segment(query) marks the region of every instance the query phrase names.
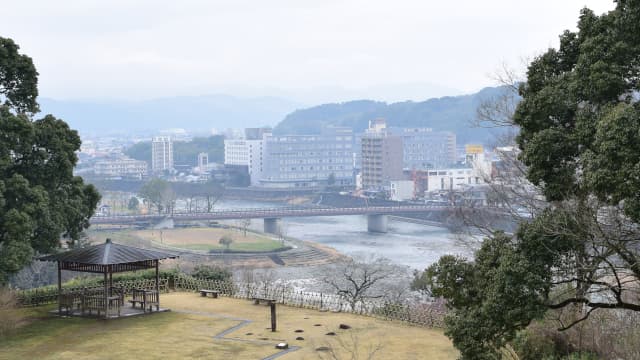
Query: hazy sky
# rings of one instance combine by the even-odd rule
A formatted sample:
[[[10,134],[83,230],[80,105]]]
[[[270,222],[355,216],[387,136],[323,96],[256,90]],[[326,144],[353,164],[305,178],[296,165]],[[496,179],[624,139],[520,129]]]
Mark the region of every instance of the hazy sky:
[[[503,64],[520,65],[520,58],[533,56],[558,43],[558,35],[565,29],[574,29],[581,8],[586,6],[600,13],[614,8],[612,0],[459,0],[455,1],[409,0],[252,0],[204,1],[64,0],[54,1],[0,0],[0,36],[13,38],[27,55],[32,56],[39,71],[41,96],[57,98],[146,98],[166,96],[227,93],[242,96],[286,96],[309,102],[348,97],[371,97],[388,100],[415,99],[471,92],[495,84],[488,76]]]

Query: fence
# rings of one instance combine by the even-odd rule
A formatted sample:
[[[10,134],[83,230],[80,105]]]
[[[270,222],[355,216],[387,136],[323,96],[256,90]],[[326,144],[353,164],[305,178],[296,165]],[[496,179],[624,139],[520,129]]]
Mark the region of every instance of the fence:
[[[248,283],[225,281],[215,281],[199,279],[188,276],[178,275],[174,281],[174,288],[178,291],[191,291],[196,292],[202,289],[216,290],[222,295],[242,299],[262,298],[275,300],[279,304],[296,307],[320,310],[351,313],[391,320],[397,320],[425,327],[444,327],[444,317],[446,312],[442,307],[429,304],[401,304],[369,299],[351,303],[346,298],[332,294],[298,291],[287,286],[267,283]],[[20,291],[18,295],[19,303],[23,306],[34,306],[55,303],[59,300],[57,287],[47,287]],[[133,289],[155,289],[155,283],[154,279],[138,279],[113,282],[113,286],[122,288],[125,294],[131,294]],[[87,291],[88,286],[63,286],[63,292],[67,293]],[[161,292],[169,292],[169,278],[160,278],[159,287]]]
[[[175,278],[175,290],[196,291],[203,289],[216,290],[222,295],[242,299],[265,298],[274,300],[278,303],[289,306],[339,312],[344,312],[392,320],[397,320],[427,327],[444,327],[444,318],[446,311],[440,307],[429,304],[401,304],[372,300],[363,300],[352,303],[345,298],[337,295],[312,292],[297,291],[286,286],[261,283],[247,283],[204,280],[181,276]]]
[[[58,291],[57,287],[48,287],[25,290],[18,292],[18,301],[23,306],[35,306],[54,303],[58,302]],[[155,289],[155,279],[137,279],[135,280],[114,281],[113,287],[118,287],[123,289],[124,294],[130,294],[133,289]],[[88,289],[95,288],[103,289],[103,287],[92,284],[91,286],[62,286],[63,293],[80,293]],[[159,288],[161,292],[167,292],[169,288],[167,278],[161,278],[159,282]]]

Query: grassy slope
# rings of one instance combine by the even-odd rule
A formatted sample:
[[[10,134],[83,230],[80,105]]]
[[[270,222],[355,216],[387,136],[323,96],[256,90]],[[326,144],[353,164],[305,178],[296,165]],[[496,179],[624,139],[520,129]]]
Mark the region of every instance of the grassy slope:
[[[278,320],[278,331],[274,333],[267,329],[269,325],[269,307],[261,305],[252,305],[250,301],[224,298],[216,299],[202,298],[196,293],[174,293],[161,296],[162,306],[172,308],[174,312],[106,321],[102,320],[73,318],[57,318],[45,312],[52,307],[29,310],[33,319],[31,323],[19,329],[17,333],[5,339],[0,339],[0,359],[40,358],[45,359],[78,359],[131,358],[142,359],[159,358],[168,359],[199,358],[204,357],[224,359],[256,359],[275,354],[274,344],[286,340],[290,345],[301,346],[300,350],[284,355],[282,359],[318,359],[317,346],[332,346],[343,359],[347,353],[346,349],[353,349],[355,343],[360,354],[366,358],[367,349],[381,345],[375,359],[454,359],[457,355],[450,342],[440,330],[426,329],[394,322],[347,314],[340,314],[281,306],[277,306]],[[213,339],[216,334],[241,323],[238,318],[252,320],[250,324],[229,334],[223,339]],[[338,330],[340,323],[352,325],[351,330]],[[324,335],[330,331],[337,332],[337,336]],[[305,340],[294,340],[299,336],[303,336]],[[305,331],[301,333],[296,333],[297,328]]]

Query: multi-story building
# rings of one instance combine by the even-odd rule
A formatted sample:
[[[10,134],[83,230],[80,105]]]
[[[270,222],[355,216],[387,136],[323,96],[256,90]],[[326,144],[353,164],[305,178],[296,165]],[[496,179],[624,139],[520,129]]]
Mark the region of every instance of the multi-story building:
[[[265,142],[271,135],[271,129],[266,128],[262,129],[252,128],[245,129],[245,139],[227,139],[224,141],[225,165],[242,166],[246,166],[249,175],[251,179],[251,185],[259,185],[264,168],[264,163],[263,165]]]
[[[147,177],[148,173],[148,166],[147,162],[128,158],[120,158],[122,159],[97,161],[94,166],[94,173],[97,175],[112,178],[119,178],[142,179]]]
[[[403,150],[402,139],[400,136],[392,134],[386,127],[386,122],[382,119],[377,119],[369,122],[369,127],[363,135],[361,139],[361,176],[362,186],[364,190],[382,189],[389,184],[390,181],[403,179]]]
[[[352,185],[354,181],[353,170],[354,148],[354,136],[351,128],[337,127],[324,128],[321,134],[315,135],[287,135],[266,137],[264,171],[259,184],[268,187],[309,187],[329,184],[342,185]]]
[[[430,128],[391,128],[390,131],[394,134],[402,137],[403,147],[403,166],[408,169],[422,170],[426,169],[443,168],[450,166],[456,162],[456,136],[453,132],[445,131],[434,131]]]
[[[197,159],[198,168],[202,171],[204,171],[209,163],[208,158],[209,160],[208,153],[207,153],[202,152],[198,154]]]
[[[173,155],[173,145],[171,137],[167,136],[157,136],[152,139],[152,169],[154,173],[161,172],[167,170],[171,170],[174,168]]]

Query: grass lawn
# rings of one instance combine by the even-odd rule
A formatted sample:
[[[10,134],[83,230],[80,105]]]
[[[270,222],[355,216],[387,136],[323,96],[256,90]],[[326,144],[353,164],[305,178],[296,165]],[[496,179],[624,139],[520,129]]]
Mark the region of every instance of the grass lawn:
[[[222,250],[226,248],[219,243],[220,238],[225,235],[230,237],[233,241],[230,246],[230,250],[251,252],[262,251],[272,251],[282,247],[282,243],[267,236],[250,232],[245,233],[234,229],[210,228],[180,228],[178,229],[152,230],[144,230],[132,231],[130,235],[143,239],[158,242],[168,245],[187,249],[208,251],[213,249],[218,250]]]
[[[216,359],[261,359],[279,352],[274,346],[277,342],[285,341],[299,349],[284,355],[278,359],[310,359],[331,358],[328,353],[315,351],[319,346],[332,347],[341,358],[352,358],[346,354],[356,349],[362,358],[367,358],[368,349],[380,347],[374,359],[456,359],[457,353],[442,331],[411,326],[400,323],[347,314],[324,312],[277,305],[278,332],[270,332],[269,306],[253,305],[250,301],[226,298],[203,298],[195,293],[173,293],[161,295],[162,307],[171,308],[172,312],[105,321],[96,319],[60,318],[47,313],[51,306],[25,310],[32,317],[31,321],[9,337],[0,340],[0,359],[155,359],[211,358]],[[215,336],[238,325],[244,325],[219,338]],[[352,329],[340,330],[338,324],[349,324]],[[329,332],[336,332],[335,336],[325,335]],[[305,340],[294,340],[302,336]]]

